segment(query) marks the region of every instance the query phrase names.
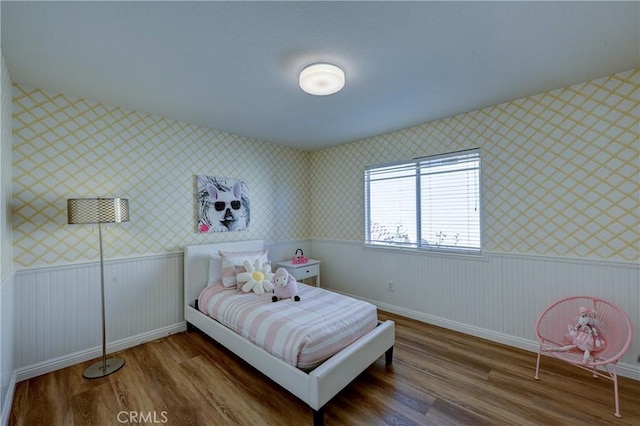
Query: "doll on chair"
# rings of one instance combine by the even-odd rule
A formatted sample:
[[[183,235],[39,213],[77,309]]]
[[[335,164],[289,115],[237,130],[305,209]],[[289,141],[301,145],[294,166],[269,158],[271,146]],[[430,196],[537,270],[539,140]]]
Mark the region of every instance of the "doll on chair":
[[[553,351],[568,351],[578,349],[584,352],[582,360],[583,365],[588,363],[592,352],[603,349],[604,345],[604,341],[599,336],[596,325],[596,311],[583,307],[579,308],[580,315],[575,326],[568,326],[568,332],[566,337],[572,344],[553,349]]]

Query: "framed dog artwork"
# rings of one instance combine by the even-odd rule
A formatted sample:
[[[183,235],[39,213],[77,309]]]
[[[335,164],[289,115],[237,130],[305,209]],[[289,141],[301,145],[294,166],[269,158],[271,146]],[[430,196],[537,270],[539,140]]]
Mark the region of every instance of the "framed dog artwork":
[[[248,230],[250,222],[250,204],[247,184],[244,180],[200,175],[196,175],[196,198],[198,207],[197,222],[198,233],[215,232],[244,231]]]

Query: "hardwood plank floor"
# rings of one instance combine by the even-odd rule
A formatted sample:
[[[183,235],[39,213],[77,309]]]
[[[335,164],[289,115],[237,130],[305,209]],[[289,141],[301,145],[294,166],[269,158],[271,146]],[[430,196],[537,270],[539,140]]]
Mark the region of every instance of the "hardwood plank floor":
[[[325,406],[325,424],[331,425],[640,425],[640,382],[624,378],[619,380],[622,419],[614,418],[613,383],[603,378],[593,379],[590,374],[547,357],[542,359],[540,381],[533,380],[536,354],[490,342],[380,311],[379,318],[396,320],[396,341],[393,364],[386,367],[383,356]],[[123,369],[105,378],[88,380],[82,378],[82,373],[91,361],[17,383],[9,425],[109,425],[132,424],[201,425],[303,425],[312,423],[312,413],[309,407],[206,336],[197,331],[176,334],[123,351],[117,354],[127,361]]]

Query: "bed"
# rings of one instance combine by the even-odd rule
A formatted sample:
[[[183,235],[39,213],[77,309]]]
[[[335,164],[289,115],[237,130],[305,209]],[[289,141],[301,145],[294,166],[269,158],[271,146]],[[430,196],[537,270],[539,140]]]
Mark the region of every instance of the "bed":
[[[189,329],[195,327],[218,342],[297,397],[313,409],[313,425],[322,425],[324,421],[324,405],[376,360],[384,354],[386,363],[391,364],[395,339],[394,322],[390,321],[379,322],[371,331],[314,368],[308,371],[297,368],[257,346],[222,324],[201,312],[196,305],[199,295],[209,282],[209,269],[211,256],[221,250],[231,252],[257,251],[263,248],[263,240],[253,240],[186,246],[184,258],[184,315]]]

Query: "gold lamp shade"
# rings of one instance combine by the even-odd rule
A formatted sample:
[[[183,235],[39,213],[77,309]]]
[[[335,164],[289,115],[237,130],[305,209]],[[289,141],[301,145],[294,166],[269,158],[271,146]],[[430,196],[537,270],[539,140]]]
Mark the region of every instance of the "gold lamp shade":
[[[114,223],[125,222],[129,222],[129,210],[128,199],[118,198],[85,198],[81,199],[67,199],[68,224]]]

